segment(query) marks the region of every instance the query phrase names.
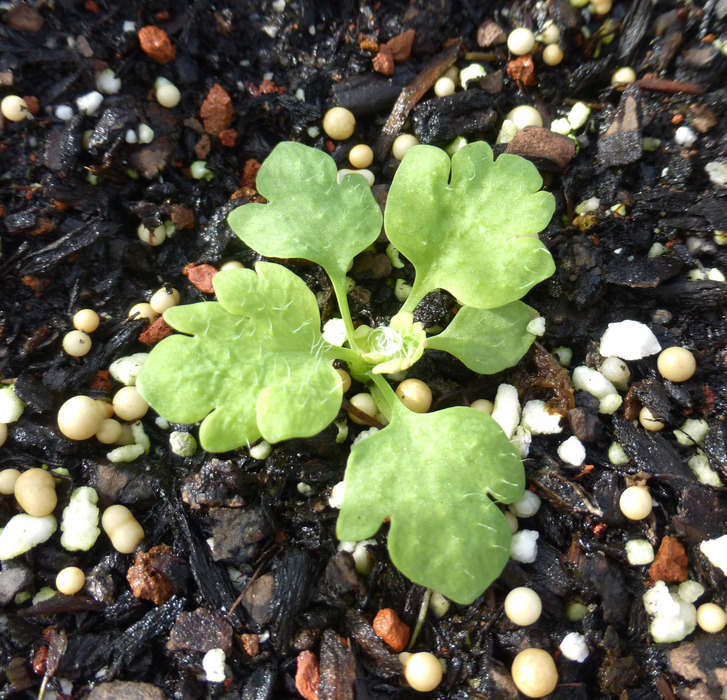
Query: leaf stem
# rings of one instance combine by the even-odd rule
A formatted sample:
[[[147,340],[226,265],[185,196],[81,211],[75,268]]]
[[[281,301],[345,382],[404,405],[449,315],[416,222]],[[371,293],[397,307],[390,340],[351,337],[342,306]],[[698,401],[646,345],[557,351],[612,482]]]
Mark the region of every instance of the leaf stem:
[[[408,646],[406,651],[411,651],[417,639],[426,618],[432,593],[432,589],[426,587],[413,632]]]
[[[333,276],[330,276],[331,281],[343,321],[345,326],[347,339],[350,347],[354,352],[358,353],[358,349],[354,337],[354,329],[345,288],[345,276],[342,281]]]
[[[393,389],[385,378],[380,374],[369,373],[376,387],[379,391],[382,397],[386,402],[392,411],[399,401]]]
[[[413,312],[418,305],[430,290],[424,288],[422,284],[419,283],[416,277],[411,292],[401,308],[400,312]]]

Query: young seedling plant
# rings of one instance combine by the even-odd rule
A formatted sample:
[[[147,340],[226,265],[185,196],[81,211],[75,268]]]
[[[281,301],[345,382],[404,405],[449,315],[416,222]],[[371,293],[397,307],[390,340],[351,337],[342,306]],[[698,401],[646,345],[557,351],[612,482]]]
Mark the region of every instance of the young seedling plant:
[[[340,540],[357,541],[372,537],[389,517],[388,547],[392,561],[407,577],[460,603],[472,603],[500,573],[509,557],[510,530],[495,500],[509,504],[523,495],[524,471],[520,457],[494,418],[469,407],[455,407],[424,414],[412,412],[398,399],[385,375],[408,369],[429,348],[450,352],[476,373],[493,374],[518,362],[535,338],[526,329],[536,312],[518,299],[555,270],[552,257],[537,236],[554,214],[553,196],[540,190],[542,181],[535,167],[520,157],[502,154],[496,161],[486,142],[471,143],[451,157],[436,147],[421,145],[407,151],[390,188],[383,222],[388,240],[413,264],[416,274],[410,296],[386,327],[353,326],[346,295],[346,272],[353,258],[377,241],[382,225],[382,213],[362,175],[347,174],[338,185],[335,161],[324,152],[290,141],[275,147],[258,172],[257,187],[268,203],[247,203],[230,213],[229,225],[248,246],[267,258],[304,258],[320,265],[329,276],[346,331],[346,342],[340,347],[324,341],[316,297],[299,277],[282,265],[261,261],[252,269],[222,270],[213,280],[217,301],[173,307],[163,317],[179,332],[155,346],[136,383],[143,396],[160,415],[175,423],[200,423],[200,443],[209,452],[225,452],[264,438],[271,443],[318,434],[336,418],[342,405],[342,384],[333,360],[345,361],[355,378],[369,383],[387,426],[352,447],[344,476],[344,498],[336,529]],[[440,287],[455,296],[461,307],[444,332],[429,338],[412,313],[427,293]]]

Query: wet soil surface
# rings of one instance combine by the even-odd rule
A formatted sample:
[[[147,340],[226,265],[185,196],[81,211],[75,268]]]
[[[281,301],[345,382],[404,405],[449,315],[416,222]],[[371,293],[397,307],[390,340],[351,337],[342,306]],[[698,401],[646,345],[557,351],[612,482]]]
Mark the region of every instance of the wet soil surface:
[[[120,3],[64,0],[3,6],[0,24],[0,90],[23,97],[33,118],[0,126],[0,374],[27,406],[0,449],[0,468],[61,467],[58,516],[76,487],[93,486],[102,506],[126,504],[147,533],[137,554],[118,554],[103,532],[89,552],[65,551],[58,534],[0,568],[0,698],[51,697],[138,698],[248,698],[301,697],[320,699],[418,697],[402,680],[402,664],[371,627],[377,611],[389,608],[412,630],[425,593],[390,566],[383,529],[370,547],[369,573],[361,574],[335,538],[336,511],[327,504],[332,487],[341,480],[350,442],[338,444],[333,426],[315,438],[277,445],[263,461],[240,452],[179,457],[169,447],[169,428],[150,413],[142,420],[151,450],[128,464],[109,462],[107,445],[64,438],[55,423],[59,405],[76,394],[109,399],[119,387],[107,374],[113,359],[149,349],[161,330],[126,314],[165,284],[180,290],[183,304],[212,298],[204,281],[228,260],[251,264],[260,258],[237,239],[225,222],[232,208],[256,198],[255,171],[277,142],[294,139],[329,151],[343,168],[354,143],[375,146],[376,196],[383,201],[396,168],[389,146],[403,125],[424,142],[444,146],[461,134],[528,157],[538,166],[558,208],[543,237],[557,263],[557,273],[525,298],[546,320],[546,332],[518,367],[494,377],[479,377],[440,352],[427,354],[412,374],[431,384],[435,409],[493,397],[503,381],[519,386],[521,402],[541,398],[564,411],[561,434],[535,435],[525,464],[529,488],[543,500],[538,512],[518,525],[540,534],[534,563],[510,562],[497,582],[472,604],[428,614],[413,649],[434,652],[447,666],[434,698],[517,698],[509,670],[516,653],[531,646],[553,653],[560,677],[552,698],[722,699],[727,681],[727,638],[697,629],[678,643],[655,644],[641,595],[657,582],[697,581],[704,589],[698,601],[726,605],[725,571],[707,559],[699,544],[727,534],[727,395],[726,354],[727,188],[726,55],[727,3],[617,2],[604,14],[560,0],[508,4],[418,0],[411,2]],[[623,406],[613,415],[599,413],[598,399],[572,391],[570,368],[601,365],[598,343],[608,324],[628,319],[647,324],[662,346],[682,345],[698,360],[695,376],[677,385],[658,374],[655,355],[628,362],[631,377]],[[354,270],[353,312],[356,319],[374,326],[397,308],[388,269],[363,261]],[[589,119],[563,141],[546,129],[520,133],[510,144],[495,145],[505,114],[521,103],[536,106],[546,127],[567,116],[577,100],[591,108]],[[542,31],[550,19],[559,27],[565,59],[556,67],[544,64],[541,43],[525,58],[511,55],[502,41],[516,25]],[[503,615],[503,600],[510,588],[530,585],[543,600],[543,614],[536,624],[518,628]],[[94,308],[102,319],[87,356],[73,359],[60,346],[80,308]],[[478,61],[488,73],[449,97],[434,97],[430,84],[453,63],[459,67]],[[649,484],[654,512],[643,521],[628,521],[617,507],[621,491],[635,483]],[[336,103],[356,113],[357,133],[347,142],[333,142],[321,130],[322,115]],[[32,598],[70,564],[86,572],[86,588],[76,595]],[[110,67],[122,85],[89,115],[76,101],[96,89],[96,75]],[[428,326],[448,323],[454,299],[434,293],[417,310]],[[704,444],[679,444],[674,432],[687,418],[707,420]],[[223,683],[205,680],[201,659],[212,649],[224,650],[227,666]],[[654,565],[630,565],[624,545],[634,539],[647,540],[658,554]],[[572,434],[585,443],[587,460],[576,467],[560,459],[557,447]],[[582,633],[590,655],[584,663],[567,659],[558,646],[572,632]],[[180,104],[166,109],[155,101],[154,82],[161,75],[180,88]],[[329,284],[317,267],[290,261],[313,290],[330,296]],[[175,234],[154,247],[137,236],[140,224],[153,231],[172,221]],[[610,85],[614,69],[631,65],[639,80],[627,89]],[[644,405],[666,425],[650,433],[634,420]],[[573,350],[569,373],[562,373],[551,353],[563,345]],[[12,496],[0,496],[0,525],[20,511]],[[706,454],[710,484],[700,481],[687,462]],[[193,179],[191,164],[205,160],[210,178]],[[613,441],[622,443],[625,460],[608,459]],[[412,281],[409,264],[395,276]],[[411,98],[394,105],[407,84]]]

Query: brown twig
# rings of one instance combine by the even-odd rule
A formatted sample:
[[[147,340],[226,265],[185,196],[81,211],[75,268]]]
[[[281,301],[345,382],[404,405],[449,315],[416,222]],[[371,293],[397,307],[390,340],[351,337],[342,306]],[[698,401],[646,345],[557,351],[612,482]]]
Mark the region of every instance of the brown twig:
[[[674,94],[679,93],[698,95],[702,95],[706,93],[706,89],[701,85],[694,83],[690,83],[654,78],[645,78],[637,80],[634,84],[635,86],[643,89]]]

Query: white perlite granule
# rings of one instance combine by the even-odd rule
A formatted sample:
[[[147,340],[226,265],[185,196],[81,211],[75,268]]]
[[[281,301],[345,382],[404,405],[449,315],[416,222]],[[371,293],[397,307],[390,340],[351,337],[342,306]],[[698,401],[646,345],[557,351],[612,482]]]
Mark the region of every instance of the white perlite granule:
[[[727,533],[719,538],[703,541],[700,545],[700,549],[710,562],[716,567],[722,570],[722,572],[727,576]]]
[[[610,323],[603,335],[600,344],[600,352],[604,357],[615,356],[625,360],[638,360],[657,353],[661,350],[661,346],[652,332],[645,324],[631,320],[626,320],[616,323]]]
[[[590,653],[584,636],[577,632],[573,632],[566,635],[559,646],[564,657],[572,661],[583,663],[588,657]]]
[[[521,563],[533,563],[537,557],[537,542],[539,535],[538,531],[528,530],[520,530],[512,536],[510,551],[510,558]]]

